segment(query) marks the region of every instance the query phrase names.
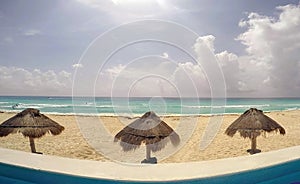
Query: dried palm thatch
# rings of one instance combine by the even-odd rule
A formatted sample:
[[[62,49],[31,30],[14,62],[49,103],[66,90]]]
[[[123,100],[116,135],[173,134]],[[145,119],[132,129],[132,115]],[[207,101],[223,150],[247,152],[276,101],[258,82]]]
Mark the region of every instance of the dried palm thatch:
[[[147,154],[146,155],[146,159],[149,160],[150,158],[150,151],[154,152],[159,151],[164,148],[169,141],[175,146],[179,145],[180,140],[179,135],[169,126],[163,121],[153,112],[147,112],[140,118],[136,120],[127,126],[118,133],[115,137],[115,142],[120,141],[120,145],[121,145],[124,151],[130,151],[136,149],[142,145],[146,145]]]
[[[257,137],[263,133],[276,131],[274,132],[280,132],[280,134],[284,135],[285,133],[285,129],[272,119],[264,114],[263,111],[259,110],[255,108],[250,108],[250,109],[246,111],[227,128],[225,132],[227,135],[232,137],[236,132],[239,132],[242,137],[251,139],[251,150],[247,150],[252,154],[259,152],[261,151],[257,149],[256,148],[256,137]]]
[[[64,127],[60,125],[46,116],[42,114],[40,114],[39,110],[31,108],[28,108],[2,123],[0,126],[0,137],[6,136],[12,133],[22,133],[24,137],[29,137],[31,149],[32,153],[36,153],[34,142],[34,138],[39,138],[46,134],[47,132],[52,134],[53,135],[57,135],[61,133],[64,129]]]

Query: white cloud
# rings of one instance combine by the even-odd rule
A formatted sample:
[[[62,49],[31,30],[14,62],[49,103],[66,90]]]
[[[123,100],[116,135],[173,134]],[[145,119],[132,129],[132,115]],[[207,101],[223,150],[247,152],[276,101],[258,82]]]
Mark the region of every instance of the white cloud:
[[[119,23],[128,22],[128,20],[151,18],[156,18],[161,17],[164,15],[177,14],[184,11],[174,5],[170,1],[160,0],[114,0],[108,1],[86,0],[78,0],[76,1],[88,7],[101,11],[101,13],[105,13],[114,21]]]
[[[173,74],[172,78],[177,87],[182,93],[183,96],[201,96],[201,97],[210,95],[210,88],[207,80],[206,79],[205,73],[202,69],[197,63],[187,62],[178,63],[178,64]]]
[[[268,84],[270,81],[270,77],[268,76],[267,78],[263,80],[263,84]]]
[[[81,3],[87,6],[89,6],[93,8],[101,8],[101,5],[95,0],[77,0],[77,2]]]
[[[113,79],[114,78],[118,76],[122,71],[122,70],[126,69],[124,68],[126,67],[120,64],[116,66],[114,66],[111,68],[106,69],[105,73],[109,74],[109,77]]]
[[[39,30],[35,29],[31,29],[24,31],[23,35],[24,34],[26,36],[33,36],[42,34],[43,33]]]
[[[137,63],[133,63],[128,65],[121,65],[113,66],[104,70],[101,74],[97,82],[96,89],[98,95],[110,95],[111,93],[116,96],[123,96],[125,95],[138,96],[197,96],[198,94],[204,96],[209,94],[209,90],[205,76],[199,65],[191,62],[181,62],[179,63],[171,61],[167,61],[162,58],[150,59],[146,59]]]
[[[111,95],[111,93],[115,96],[122,96],[126,95],[139,96],[173,96],[172,90],[168,82],[173,71],[174,65],[171,61],[166,61],[162,58],[156,57],[154,58],[141,58],[141,60],[125,65],[120,64],[116,66],[112,66],[108,68],[101,72],[99,77],[97,81],[96,90],[98,95]],[[155,84],[160,84],[161,87],[159,87]]]
[[[213,53],[215,50],[214,45],[215,37],[212,35],[209,35],[205,36],[199,37],[195,45],[196,53],[197,51],[197,47],[199,47],[199,43],[200,44],[204,43]]]
[[[277,7],[280,12],[279,17],[269,17],[257,14],[258,13],[250,13],[247,20],[244,20],[241,24],[248,29],[244,33],[240,34],[238,38],[247,48],[248,56],[256,66],[254,73],[248,73],[249,76],[252,76],[258,86],[266,82],[270,84],[269,93],[273,93],[273,95],[284,96],[299,96],[300,92],[300,71],[298,67],[300,62],[300,5],[289,5]],[[255,75],[262,76],[259,80]]]
[[[245,30],[237,39],[246,46],[247,55],[238,55],[225,50],[219,53],[215,53],[215,46],[214,42],[216,38],[212,35],[202,36],[197,39],[193,47],[200,65],[187,61],[165,61],[169,54],[163,53],[161,57],[125,65],[112,66],[101,72],[96,88],[98,95],[112,95],[122,96],[126,95],[141,96],[177,96],[179,91],[179,96],[210,96],[210,86],[206,73],[220,72],[210,64],[213,60],[217,59],[223,72],[228,96],[244,96],[248,97],[273,96],[299,96],[300,90],[300,7],[289,5],[284,7],[279,7],[278,10],[282,11],[277,18],[260,15],[256,13],[250,13],[247,19],[239,24],[244,26]]]
[[[169,57],[168,53],[165,52],[162,54],[162,58],[169,58]]]
[[[213,58],[208,56],[210,51],[218,60],[224,75],[228,96],[299,96],[300,92],[300,43],[300,6],[289,5],[277,8],[280,12],[277,17],[270,17],[254,13],[250,13],[247,19],[241,21],[239,25],[247,29],[243,33],[238,36],[237,40],[246,46],[247,55],[238,55],[225,51],[219,53],[215,53],[215,49],[214,42],[216,38],[211,35],[199,37],[194,46],[195,51],[198,55],[198,59],[202,65],[208,65]],[[211,50],[205,52],[205,45]]]
[[[51,70],[43,72],[38,69],[31,71],[21,68],[0,66],[0,86],[2,95],[54,95],[52,94],[61,95],[69,95],[71,88],[71,74],[65,71],[62,71],[57,73]]]
[[[131,92],[138,96],[158,96],[162,95],[169,96],[176,96],[176,90],[179,91],[181,96],[210,96],[210,90],[207,73],[214,73],[219,71],[212,67],[211,63],[216,57],[223,72],[228,96],[260,97],[285,96],[299,96],[300,92],[300,6],[289,5],[277,8],[280,12],[277,17],[270,17],[251,12],[248,17],[240,23],[246,30],[238,36],[237,40],[246,46],[246,55],[238,55],[225,50],[219,53],[215,53],[215,46],[214,42],[216,38],[212,35],[202,36],[195,41],[194,50],[200,65],[187,61],[175,61],[176,63],[169,61],[164,61],[168,54],[163,53],[161,57],[151,61],[144,62],[134,65],[121,65],[110,67],[101,73],[101,78],[103,85],[99,85],[98,91],[110,95],[111,91],[118,91],[120,96],[125,95]]]
[[[71,66],[74,68],[82,68],[84,66],[82,64],[78,63],[74,64]]]
[[[241,70],[240,65],[238,61],[238,56],[232,53],[229,53],[228,51],[224,51],[220,53],[218,53],[216,54],[216,58],[217,58],[221,66],[224,76],[226,84],[227,92],[232,95],[236,95],[240,90],[242,88],[241,85],[242,84],[240,81],[241,74]]]

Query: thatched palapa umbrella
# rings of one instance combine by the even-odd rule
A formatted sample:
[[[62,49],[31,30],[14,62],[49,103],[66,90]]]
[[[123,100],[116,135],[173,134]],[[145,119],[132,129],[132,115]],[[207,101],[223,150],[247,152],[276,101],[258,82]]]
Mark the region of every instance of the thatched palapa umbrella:
[[[251,149],[247,150],[250,154],[254,154],[262,151],[258,149],[256,149],[256,138],[262,133],[275,131],[279,131],[283,136],[285,133],[285,129],[272,119],[264,114],[262,110],[258,110],[255,108],[250,108],[250,109],[246,111],[237,119],[226,129],[225,133],[231,137],[238,131],[242,137],[247,138],[247,137],[251,139]]]
[[[180,140],[179,135],[169,126],[163,121],[153,112],[147,112],[140,118],[136,120],[127,126],[118,133],[115,137],[115,142],[120,141],[120,145],[121,145],[124,151],[134,150],[141,145],[146,145],[146,159],[141,162],[144,163],[155,163],[157,162],[155,157],[153,158],[150,157],[151,151],[154,152],[159,151],[165,147],[169,140],[175,146],[179,145]]]
[[[61,133],[64,129],[64,127],[60,125],[46,116],[40,113],[38,109],[28,108],[7,120],[0,125],[0,137],[6,136],[12,133],[16,133],[18,132],[22,133],[24,137],[29,137],[30,145],[32,153],[40,153],[36,151],[34,142],[34,138],[39,138],[46,134],[48,132],[54,135],[57,135]]]

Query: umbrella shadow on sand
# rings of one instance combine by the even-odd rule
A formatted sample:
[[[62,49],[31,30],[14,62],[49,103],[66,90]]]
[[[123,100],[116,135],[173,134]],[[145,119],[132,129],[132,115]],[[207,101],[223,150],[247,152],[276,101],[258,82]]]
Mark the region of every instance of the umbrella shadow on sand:
[[[280,131],[280,134],[284,135],[285,133],[285,129],[275,121],[269,117],[264,114],[263,111],[259,110],[255,108],[250,108],[250,109],[246,111],[227,128],[225,132],[227,135],[233,137],[233,135],[237,132],[239,132],[242,137],[251,139],[251,149],[246,150],[251,154],[253,154],[261,152],[261,150],[257,149],[256,146],[256,138],[263,133],[269,132],[268,133],[275,131],[276,132]]]
[[[35,138],[39,138],[45,135],[47,132],[52,134],[53,135],[57,135],[61,133],[64,129],[64,127],[60,125],[46,116],[40,113],[38,109],[28,108],[7,120],[0,125],[0,137],[6,136],[12,133],[22,133],[24,137],[29,137],[31,152],[34,153],[43,154],[41,153],[36,151],[34,140]]]
[[[134,121],[130,124],[124,128],[118,133],[116,134],[115,138],[115,142],[119,141],[122,148],[125,152],[134,150],[138,148],[142,145],[146,145],[146,158],[140,163],[157,163],[157,159],[155,157],[151,157],[151,151],[156,152],[162,150],[166,146],[169,141],[175,146],[179,145],[180,141],[179,135],[169,126],[163,121],[153,112],[147,112],[140,118]]]

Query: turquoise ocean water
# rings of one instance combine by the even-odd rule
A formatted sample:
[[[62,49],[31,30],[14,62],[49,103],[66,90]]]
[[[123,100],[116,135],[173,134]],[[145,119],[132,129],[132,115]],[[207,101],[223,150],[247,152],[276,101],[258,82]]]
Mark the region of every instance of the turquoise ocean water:
[[[0,111],[11,112],[19,112],[27,108],[37,108],[43,113],[67,115],[71,114],[86,115],[105,115],[114,116],[118,115],[131,116],[139,116],[150,110],[154,111],[160,115],[193,115],[226,114],[233,114],[242,113],[251,107],[257,108],[267,112],[274,111],[278,111],[295,110],[300,109],[300,98],[234,98],[220,99],[198,98],[168,98],[156,97],[152,98],[148,97],[138,98],[130,98],[90,97],[76,97],[78,98],[66,97],[18,96],[0,96]]]

